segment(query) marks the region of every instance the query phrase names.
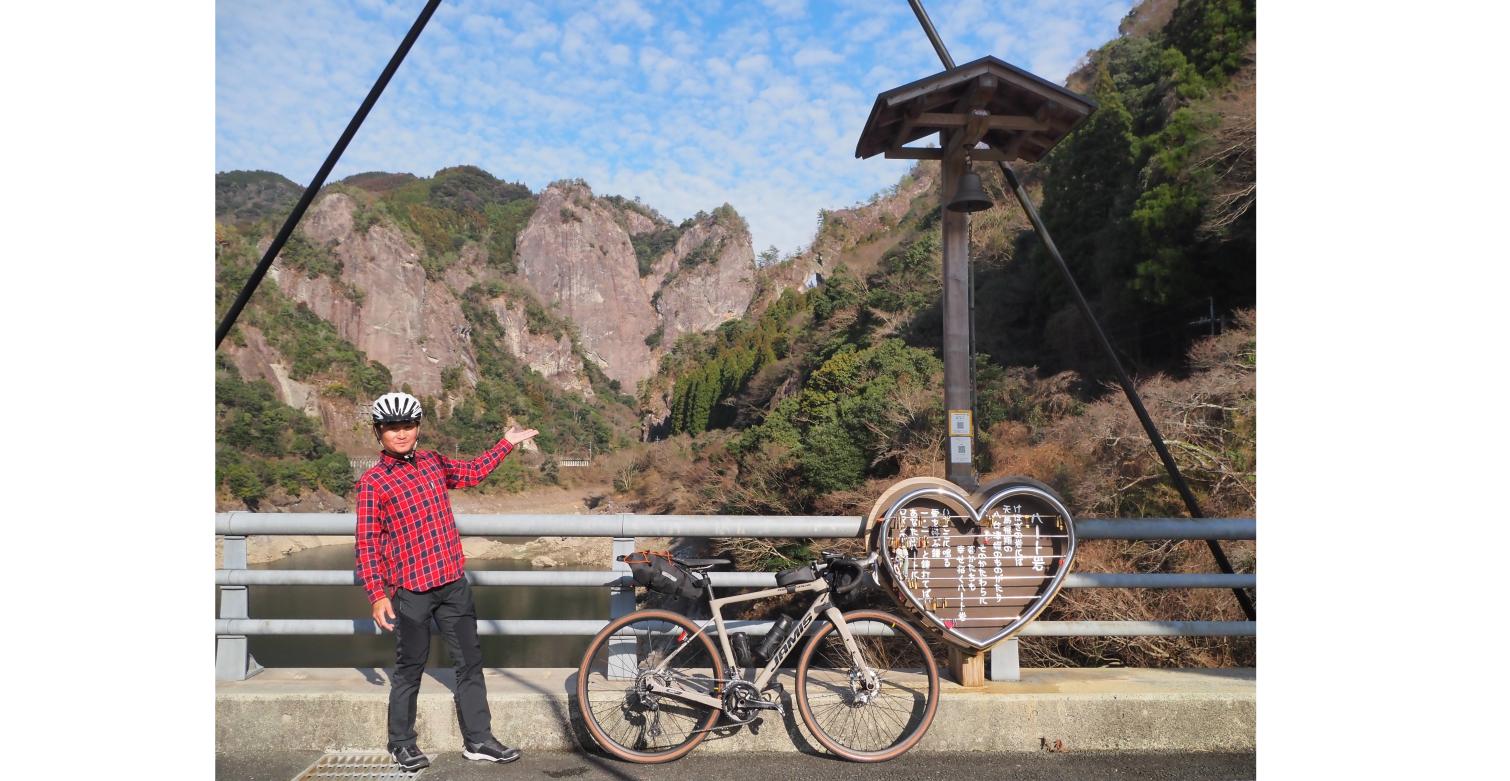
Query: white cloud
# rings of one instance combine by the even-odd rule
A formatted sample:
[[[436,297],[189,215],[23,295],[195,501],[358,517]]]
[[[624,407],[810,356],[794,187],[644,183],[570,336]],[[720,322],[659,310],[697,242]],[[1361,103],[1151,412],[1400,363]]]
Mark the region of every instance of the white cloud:
[[[728,0],[672,6],[635,0],[516,2],[512,0],[455,0],[442,6],[345,154],[332,178],[375,169],[428,175],[443,167],[467,162],[537,190],[553,180],[583,176],[598,192],[637,196],[675,221],[729,201],[749,220],[758,249],[774,243],[785,253],[811,241],[818,209],[846,207],[895,182],[910,162],[853,159],[854,143],[876,94],[941,70],[937,57],[905,4],[850,0],[813,4],[792,0]],[[216,5],[216,169],[261,168],[308,181],[418,12],[414,0],[240,0]],[[993,54],[1058,82],[1084,52],[1109,38],[1132,0],[1070,0],[1042,5],[936,0],[928,6],[957,62]]]
[[[768,50],[772,45],[772,33],[763,20],[737,20],[727,28],[717,33],[707,44],[708,50],[729,56],[736,56],[743,52]]]
[[[758,76],[767,72],[771,66],[771,59],[763,54],[740,57],[735,66],[736,70],[744,74],[752,76]]]
[[[853,24],[848,30],[847,40],[855,43],[871,41],[880,37],[887,33],[891,26],[887,19],[879,17],[871,17]]]
[[[1026,53],[1028,60],[1027,68],[1031,71],[1057,82],[1062,81],[1079,58],[1089,47],[1082,44],[1076,34],[1078,29],[1073,22],[1066,20],[1051,20],[1043,24],[1045,34],[1029,39]]]
[[[654,47],[645,47],[640,51],[639,62],[640,68],[644,72],[649,86],[655,92],[663,92],[671,87],[673,75],[683,67],[680,62]]]
[[[554,45],[561,37],[560,28],[553,24],[545,23],[544,24],[524,26],[519,34],[514,37],[511,42],[514,48],[528,51],[538,48]]]
[[[805,68],[821,65],[841,63],[845,58],[825,47],[813,46],[808,46],[797,52],[793,59],[793,64],[800,68]]]
[[[767,9],[779,17],[788,19],[802,17],[806,12],[806,0],[761,0],[761,4]]]
[[[759,99],[768,104],[773,111],[791,110],[798,111],[804,111],[803,103],[807,97],[804,91],[794,83],[787,81],[773,84],[760,92]]]
[[[600,27],[595,17],[580,14],[573,17],[565,24],[560,46],[560,51],[564,59],[569,62],[585,60],[596,57],[599,47]]]
[[[627,22],[641,29],[649,29],[655,22],[654,17],[642,8],[639,3],[634,0],[619,0],[603,7],[601,11],[606,20]]]
[[[505,23],[500,18],[475,14],[469,14],[464,18],[462,29],[471,34],[501,38],[509,36],[511,32]]]

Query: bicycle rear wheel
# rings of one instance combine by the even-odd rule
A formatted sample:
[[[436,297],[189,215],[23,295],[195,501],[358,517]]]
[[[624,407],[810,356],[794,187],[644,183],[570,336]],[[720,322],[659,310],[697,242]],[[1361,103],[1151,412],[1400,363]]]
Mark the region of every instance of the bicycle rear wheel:
[[[720,697],[724,667],[707,632],[699,635],[697,626],[681,615],[663,610],[641,610],[614,620],[592,640],[579,667],[577,693],[585,725],[596,742],[609,753],[626,761],[651,764],[679,759],[698,745],[719,717],[721,709],[669,695],[652,693],[645,687],[651,681],[711,697]],[[663,672],[653,671],[666,658],[673,659]]]
[[[801,718],[816,739],[828,750],[850,761],[873,762],[890,760],[912,748],[926,732],[936,712],[939,694],[938,669],[922,636],[914,628],[896,616],[877,610],[858,610],[843,615],[866,666],[874,672],[870,676],[857,664],[835,625],[826,622],[804,648],[796,670],[796,700]]]

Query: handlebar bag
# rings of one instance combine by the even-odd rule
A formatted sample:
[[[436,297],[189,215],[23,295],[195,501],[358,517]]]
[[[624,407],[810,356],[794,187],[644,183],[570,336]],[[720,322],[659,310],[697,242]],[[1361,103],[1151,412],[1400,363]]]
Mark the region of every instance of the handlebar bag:
[[[776,585],[782,587],[798,585],[816,580],[818,575],[815,567],[812,563],[781,572],[776,575]]]

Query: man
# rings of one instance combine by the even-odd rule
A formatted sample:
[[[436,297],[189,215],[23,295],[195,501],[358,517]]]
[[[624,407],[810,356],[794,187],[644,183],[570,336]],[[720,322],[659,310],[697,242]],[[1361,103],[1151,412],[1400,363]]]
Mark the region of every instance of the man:
[[[356,571],[372,604],[372,618],[383,629],[395,632],[396,658],[388,709],[388,750],[401,767],[412,772],[429,766],[429,760],[417,745],[415,726],[418,691],[430,648],[432,616],[440,628],[456,666],[455,702],[467,759],[505,763],[519,758],[520,751],[503,745],[492,735],[473,600],[463,569],[464,555],[446,489],[474,486],[490,474],[517,444],[536,436],[538,431],[512,426],[495,446],[471,461],[458,461],[416,447],[423,413],[419,401],[407,393],[387,393],[372,403],[373,431],[383,449],[379,462],[363,474],[356,484]]]

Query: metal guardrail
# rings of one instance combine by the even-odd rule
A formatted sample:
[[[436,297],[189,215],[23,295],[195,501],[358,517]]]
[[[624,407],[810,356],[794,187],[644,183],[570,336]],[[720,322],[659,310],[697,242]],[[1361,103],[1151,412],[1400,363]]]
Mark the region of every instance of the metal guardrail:
[[[1036,621],[1025,626],[1018,636],[1250,636],[1256,632],[1255,622],[1233,621]],[[221,619],[215,622],[218,634],[266,635],[375,635],[382,634],[372,619]],[[478,635],[547,636],[592,636],[608,624],[608,620],[501,620],[477,619]],[[774,621],[725,621],[726,627],[756,635],[766,635]],[[807,634],[816,632],[816,624]]]
[[[621,513],[597,515],[554,514],[540,515],[455,515],[459,532],[464,536],[509,537],[569,536],[584,537],[625,537],[648,536],[828,538],[854,538],[862,534],[863,516],[785,516],[643,515]],[[1137,519],[1081,519],[1074,521],[1078,539],[1189,539],[1254,540],[1257,523],[1252,519],[1141,518]],[[215,535],[309,534],[324,535],[353,535],[355,514],[267,513],[232,512],[215,514]]]
[[[221,592],[220,618],[216,621],[218,679],[239,680],[261,669],[247,652],[247,635],[368,635],[381,633],[371,619],[252,619],[247,616],[246,587],[256,585],[302,585],[357,586],[356,574],[350,570],[247,570],[246,535],[280,534],[354,535],[355,515],[233,512],[216,514],[215,533],[224,537],[224,567],[214,575]],[[463,536],[508,537],[568,536],[613,538],[613,556],[634,550],[636,536],[694,537],[854,538],[863,532],[862,516],[749,516],[639,515],[623,513],[600,515],[457,515],[457,528]],[[479,635],[594,635],[613,618],[635,609],[633,584],[623,563],[609,562],[614,569],[602,571],[468,571],[466,577],[477,586],[592,586],[610,588],[610,617],[604,620],[478,620]],[[1201,539],[1250,540],[1256,537],[1255,519],[1086,519],[1075,522],[1079,539]],[[1037,621],[1026,626],[1019,636],[1256,636],[1256,621]],[[1257,576],[1208,573],[1070,573],[1064,581],[1064,588],[1254,588]],[[774,587],[775,573],[709,572],[715,587]],[[1001,667],[1015,671],[1015,639],[1004,642],[993,653],[993,670],[1004,653],[1013,657]],[[765,634],[771,621],[731,622],[747,632]]]
[[[1256,576],[1240,574],[1174,573],[1071,573],[1066,576],[1064,586],[1071,588],[1256,588]],[[634,586],[630,576],[614,571],[468,571],[465,575],[473,586],[542,586],[546,587],[585,586],[628,588]],[[217,585],[359,585],[353,570],[240,570],[216,569],[215,581]],[[775,572],[709,572],[712,584],[717,587],[775,587]]]

